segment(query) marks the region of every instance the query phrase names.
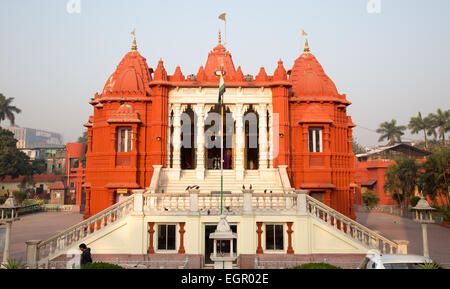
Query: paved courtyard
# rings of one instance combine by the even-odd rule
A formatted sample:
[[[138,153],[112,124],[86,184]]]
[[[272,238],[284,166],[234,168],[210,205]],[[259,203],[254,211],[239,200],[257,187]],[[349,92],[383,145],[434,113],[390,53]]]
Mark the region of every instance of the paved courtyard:
[[[46,240],[58,232],[66,229],[73,225],[78,223],[83,220],[83,215],[78,213],[66,212],[42,212],[39,213],[22,216],[20,220],[13,223],[12,228],[10,254],[10,258],[19,260],[26,261],[26,246],[25,242],[29,240]],[[3,255],[2,251],[0,258],[1,259]]]
[[[380,234],[391,240],[406,240],[410,241],[408,248],[408,253],[411,254],[423,255],[423,246],[421,225],[410,219],[383,213],[356,212],[358,222],[367,227],[373,230],[380,231]],[[436,224],[430,224],[427,229],[428,233],[429,252],[432,259],[450,269],[450,229]]]
[[[82,221],[82,215],[78,213],[64,212],[47,212],[28,215],[21,217],[21,219],[13,224],[11,240],[11,247],[10,258],[26,260],[26,247],[25,242],[28,240],[44,240],[52,236],[58,231],[62,231],[75,224]],[[409,219],[388,214],[380,213],[357,212],[357,221],[369,228],[380,232],[384,236],[391,240],[409,240],[408,253],[421,255],[423,254],[422,239],[422,233],[420,225]],[[450,268],[450,229],[434,224],[428,226],[428,239],[431,258],[439,263],[443,264],[446,268]]]

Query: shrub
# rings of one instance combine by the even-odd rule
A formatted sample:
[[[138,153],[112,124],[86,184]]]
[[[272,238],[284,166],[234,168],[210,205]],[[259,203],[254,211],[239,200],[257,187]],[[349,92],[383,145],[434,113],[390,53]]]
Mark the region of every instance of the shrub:
[[[435,262],[431,262],[433,263],[429,263],[419,264],[417,268],[418,269],[442,269],[442,266],[439,264]]]
[[[21,260],[9,259],[6,264],[4,264],[2,265],[4,269],[25,269],[27,268],[26,264],[22,263],[22,261]]]
[[[32,199],[25,199],[22,204],[22,206],[37,205],[42,205],[46,203],[46,200],[34,198]]]
[[[83,269],[124,269],[124,268],[118,265],[102,262],[93,262],[95,263],[90,263],[82,265],[81,266],[80,268]]]
[[[300,266],[297,266],[290,269],[342,269],[339,267],[337,267],[327,263],[323,263],[323,262],[321,263],[307,263]]]
[[[378,203],[379,202],[379,198],[377,194],[372,191],[366,191],[368,192],[364,192],[362,198],[363,196],[363,201],[366,206],[370,208],[374,208]]]
[[[449,207],[441,206],[439,207],[437,207],[437,212],[442,216],[444,221],[450,221],[450,209]]]
[[[415,207],[420,199],[422,199],[418,196],[414,196],[410,199],[410,203],[411,207]]]
[[[27,193],[22,191],[18,191],[13,193],[14,197],[19,205],[20,204],[26,199],[27,196]]]

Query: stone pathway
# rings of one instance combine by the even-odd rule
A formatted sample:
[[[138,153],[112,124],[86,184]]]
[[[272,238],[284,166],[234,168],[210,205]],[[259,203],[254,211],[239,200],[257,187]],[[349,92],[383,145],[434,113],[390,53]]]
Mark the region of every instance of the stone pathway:
[[[356,221],[373,230],[379,231],[381,235],[391,240],[406,240],[410,241],[408,248],[408,254],[423,255],[423,251],[422,230],[420,225],[409,218],[405,218],[385,213],[363,212],[356,212],[357,219]],[[436,224],[430,224],[427,229],[428,233],[428,238],[430,257],[435,261],[443,265],[447,268],[450,268],[450,229]]]
[[[29,240],[45,240],[56,234],[58,231],[62,231],[82,221],[83,219],[83,215],[78,213],[66,212],[42,212],[23,216],[22,216],[20,220],[13,223],[11,236],[10,259],[22,260],[24,263],[26,260],[26,246],[25,242]],[[1,252],[0,259],[1,260],[3,256],[3,252]],[[4,225],[0,227],[5,227]]]

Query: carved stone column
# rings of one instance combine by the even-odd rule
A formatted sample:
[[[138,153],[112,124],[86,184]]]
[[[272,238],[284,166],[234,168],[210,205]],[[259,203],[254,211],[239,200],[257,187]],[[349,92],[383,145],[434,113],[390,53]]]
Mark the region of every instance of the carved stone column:
[[[185,223],[186,222],[179,222],[179,227],[180,227],[179,231],[180,237],[180,243],[179,247],[178,254],[185,254],[184,243],[184,237],[185,229],[184,231]]]
[[[288,227],[287,231],[288,235],[288,243],[287,254],[294,254],[294,251],[292,245],[292,235],[293,231],[292,228],[293,222],[287,222],[287,227]]]
[[[257,222],[257,231],[256,231],[258,235],[258,248],[257,246],[256,254],[263,254],[262,241],[262,234],[263,232],[262,227],[263,223],[261,222]]]
[[[265,103],[264,105],[260,105],[257,110],[259,117],[259,169],[266,169],[267,167],[268,151],[267,130],[267,109]]]
[[[196,149],[197,147],[196,154],[196,175],[198,180],[203,180],[205,175],[205,144],[204,123],[205,119],[204,114],[205,116],[204,110],[205,108],[203,104],[199,104],[194,106],[194,110],[197,117],[197,130]]]
[[[155,223],[153,222],[149,222],[148,225],[149,241],[149,245],[147,253],[149,254],[153,254],[155,253],[153,243],[153,236],[155,231],[154,228]]]
[[[274,148],[274,144],[273,125],[273,112],[272,107],[270,104],[268,108],[269,112],[269,124],[268,122],[269,130],[269,147],[268,158],[269,168],[273,168]]]
[[[173,157],[172,155],[173,161],[173,168],[178,172],[176,175],[178,180],[180,176],[181,166],[181,112],[181,105],[179,104],[174,104],[174,108],[173,127],[174,127],[172,139],[173,139]]]
[[[171,162],[171,146],[172,140],[171,129],[173,120],[172,119],[171,115],[172,107],[169,108],[168,118],[167,141],[167,156],[166,167],[168,168],[172,167],[170,166]]]
[[[235,166],[236,180],[244,180],[244,145],[245,147],[243,120],[243,116],[244,108],[242,104],[238,104],[232,108],[233,117],[236,122],[236,133],[235,162]]]

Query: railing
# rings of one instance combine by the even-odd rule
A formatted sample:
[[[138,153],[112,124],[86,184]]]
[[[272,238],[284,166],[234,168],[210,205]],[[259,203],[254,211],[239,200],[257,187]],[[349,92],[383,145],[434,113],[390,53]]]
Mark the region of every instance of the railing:
[[[133,209],[134,194],[118,203],[91,217],[77,224],[47,240],[38,244],[37,247],[37,257],[38,265],[46,262],[57,256],[62,252],[66,250],[82,239],[90,235],[100,231],[110,224],[126,217]]]
[[[94,262],[101,262],[118,265],[126,269],[189,269],[189,259],[181,260],[134,260],[115,258],[113,259],[104,259],[94,260]],[[57,260],[59,261],[52,260],[48,260],[39,266],[39,269],[75,269],[79,268],[79,262],[74,263],[74,262],[66,260]]]
[[[287,269],[299,266],[310,263],[315,263],[320,261],[290,260],[261,260],[256,257],[255,260],[255,269]],[[361,262],[341,261],[329,261],[325,258],[323,262],[345,269],[355,269],[359,266]]]
[[[379,250],[382,253],[389,254],[400,253],[398,244],[389,240],[375,232],[365,227],[353,220],[318,201],[310,196],[306,196],[307,211],[312,215],[328,225],[331,226],[357,241],[367,248],[371,248]]]
[[[42,205],[40,204],[35,204],[31,205],[25,206],[19,208],[18,211],[19,215],[23,215],[36,212],[42,211]]]
[[[88,236],[102,230],[110,224],[124,218],[130,214],[145,216],[160,215],[220,215],[220,204],[221,198],[220,194],[200,194],[197,189],[181,194],[169,194],[145,192],[141,190],[134,190],[134,194],[118,203],[61,233],[43,242],[37,241],[30,241],[28,245],[30,246],[28,262],[40,266],[60,255]],[[362,244],[364,247],[377,249],[383,253],[391,253],[406,254],[404,243],[391,241],[309,196],[303,190],[295,193],[255,194],[252,190],[243,190],[243,193],[223,194],[223,210],[226,215],[309,215],[343,233]],[[35,245],[35,250],[30,248]]]
[[[190,193],[174,194],[152,193],[144,193],[144,210],[147,214],[158,213],[177,214],[189,212],[197,212],[200,214],[209,214],[214,215],[220,213],[221,203],[221,195],[213,193]],[[250,205],[253,212],[257,212],[261,214],[275,212],[279,213],[286,212],[292,212],[297,205],[296,194],[260,194],[250,193]],[[244,193],[223,194],[223,211],[230,215],[234,215],[243,213],[245,200]]]
[[[415,219],[415,212],[411,211],[411,209],[410,208],[404,209],[394,206],[377,206],[373,208],[368,208],[366,207],[368,211],[373,212],[380,212],[387,213],[395,215],[412,219]],[[442,223],[443,219],[443,217],[437,212],[432,212],[432,218],[435,223],[440,224]]]

